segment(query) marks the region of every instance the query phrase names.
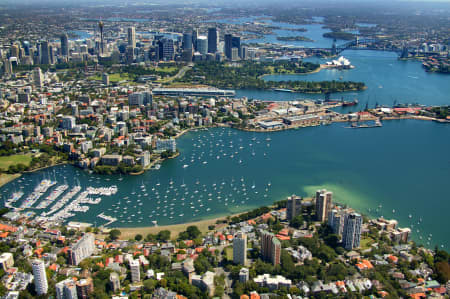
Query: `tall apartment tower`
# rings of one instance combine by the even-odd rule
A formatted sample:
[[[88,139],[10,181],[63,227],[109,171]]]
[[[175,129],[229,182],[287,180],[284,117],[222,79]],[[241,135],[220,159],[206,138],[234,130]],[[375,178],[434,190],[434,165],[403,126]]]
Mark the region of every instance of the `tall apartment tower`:
[[[264,230],[261,234],[261,253],[264,260],[272,262],[273,265],[277,265],[280,264],[281,250],[281,244],[274,234],[270,233]]]
[[[48,285],[45,266],[43,261],[38,259],[36,259],[32,261],[32,268],[34,279],[35,288],[37,295],[42,295],[47,293],[48,289]]]
[[[37,87],[42,87],[43,85],[44,77],[42,72],[40,68],[39,67],[35,67],[32,72],[33,84]]]
[[[344,223],[346,216],[346,212],[344,211],[334,209],[329,212],[328,217],[328,224],[332,229],[334,233],[340,236],[342,236],[344,227]]]
[[[61,41],[61,55],[67,57],[69,54],[69,46],[68,35],[64,33],[65,34],[62,34],[60,39]]]
[[[324,189],[316,191],[316,216],[318,221],[325,221],[328,219],[328,215],[331,210],[332,204],[332,192],[328,192],[327,190]]]
[[[100,54],[103,55],[104,53],[104,33],[103,35],[104,29],[104,25],[103,21],[100,21],[98,25],[99,26],[100,36]]]
[[[208,53],[215,53],[218,51],[219,35],[217,28],[213,27],[208,29],[208,38],[207,36],[208,44]]]
[[[91,256],[94,253],[95,249],[95,239],[94,235],[90,233],[86,233],[81,239],[68,250],[69,260],[69,264],[73,265],[77,265],[84,259]],[[71,117],[68,117],[71,121],[73,123],[74,116],[69,116]]]
[[[287,220],[291,221],[293,219],[301,213],[302,203],[302,198],[298,196],[294,195],[288,197],[287,202],[286,216]]]
[[[135,283],[140,282],[140,268],[139,261],[137,260],[133,260],[131,261],[130,262],[130,266],[132,282]]]
[[[361,231],[363,220],[361,215],[356,213],[351,213],[346,216],[344,224],[342,243],[345,249],[350,250],[354,248],[358,248],[360,245]]]
[[[244,233],[240,232],[236,235],[236,236],[233,241],[233,262],[236,264],[241,264],[245,266],[246,265],[247,251],[247,237]]]
[[[133,26],[132,26],[128,28],[128,46],[135,48],[136,46],[135,28],[134,26]]]

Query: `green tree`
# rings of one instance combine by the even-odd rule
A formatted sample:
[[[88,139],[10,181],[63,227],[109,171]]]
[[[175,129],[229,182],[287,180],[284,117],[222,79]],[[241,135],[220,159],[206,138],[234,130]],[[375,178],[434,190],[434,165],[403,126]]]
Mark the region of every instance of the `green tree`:
[[[117,229],[113,229],[109,232],[109,236],[111,240],[116,240],[120,237],[121,233],[121,231]]]

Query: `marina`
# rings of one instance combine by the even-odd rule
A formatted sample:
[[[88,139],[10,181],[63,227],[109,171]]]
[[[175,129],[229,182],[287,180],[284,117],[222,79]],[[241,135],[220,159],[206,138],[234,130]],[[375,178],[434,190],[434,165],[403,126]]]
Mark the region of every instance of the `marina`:
[[[61,222],[78,221],[112,227],[138,227],[184,223],[234,214],[272,203],[293,194],[310,196],[319,188],[325,187],[333,190],[337,202],[349,205],[371,216],[389,218],[395,216],[403,227],[414,225],[413,238],[428,243],[438,242],[448,246],[448,240],[440,227],[450,225],[442,213],[449,207],[447,202],[438,202],[443,208],[431,212],[430,207],[434,200],[446,196],[441,191],[450,170],[448,166],[436,169],[432,167],[445,156],[450,141],[442,136],[449,136],[449,127],[430,122],[406,120],[399,122],[393,121],[385,122],[380,130],[346,130],[339,123],[323,126],[271,133],[260,133],[240,131],[227,128],[215,128],[187,133],[177,140],[180,154],[177,158],[164,161],[159,170],[149,171],[139,176],[96,175],[68,165],[64,165],[28,174],[0,188],[2,199],[11,198],[11,190],[23,191],[22,201],[34,191],[35,186],[54,173],[70,187],[45,209],[24,209],[24,213],[34,211],[36,220]],[[421,172],[433,174],[425,177],[416,172],[413,161],[419,156],[428,156],[429,162],[423,165]],[[425,138],[429,144],[426,148],[416,146],[416,138]],[[46,200],[49,193],[42,196],[37,205]],[[18,200],[12,205],[19,208],[22,202]],[[427,235],[432,232],[436,232],[430,241]],[[376,187],[372,183],[376,178],[380,182]],[[398,154],[392,154],[392,148],[397,148]]]

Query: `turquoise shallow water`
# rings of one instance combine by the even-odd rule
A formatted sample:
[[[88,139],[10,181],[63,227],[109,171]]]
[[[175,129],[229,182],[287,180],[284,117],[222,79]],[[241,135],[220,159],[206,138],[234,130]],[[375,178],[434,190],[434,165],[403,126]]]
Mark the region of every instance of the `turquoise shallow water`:
[[[385,122],[383,128],[365,129],[347,129],[341,124],[272,133],[252,133],[223,128],[188,133],[177,140],[182,155],[175,159],[165,161],[160,170],[148,172],[141,176],[109,177],[92,175],[71,166],[62,166],[25,175],[20,179],[6,185],[0,189],[3,197],[20,188],[24,188],[26,195],[43,177],[58,178],[59,182],[73,185],[79,182],[82,187],[118,185],[119,193],[110,197],[104,197],[102,202],[85,213],[78,213],[71,220],[104,223],[97,215],[102,212],[108,215],[122,217],[113,225],[128,227],[150,225],[155,220],[161,225],[193,221],[246,210],[280,200],[293,193],[304,196],[312,195],[317,188],[325,187],[335,192],[335,199],[371,216],[395,217],[404,226],[414,225],[414,239],[424,241],[431,232],[430,246],[439,243],[449,248],[448,229],[450,222],[446,215],[450,207],[450,199],[446,190],[450,173],[450,160],[448,156],[450,126],[430,122],[407,120]],[[417,225],[419,218],[423,220],[421,224]],[[382,209],[375,212],[380,204]]]

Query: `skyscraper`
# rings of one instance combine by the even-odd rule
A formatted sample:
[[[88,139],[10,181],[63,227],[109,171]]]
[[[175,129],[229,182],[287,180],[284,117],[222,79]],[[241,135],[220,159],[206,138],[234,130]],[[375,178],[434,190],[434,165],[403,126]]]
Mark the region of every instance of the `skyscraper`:
[[[298,215],[301,213],[302,203],[302,198],[298,196],[293,195],[289,197],[288,196],[287,203],[286,216],[287,220],[291,221],[293,219]]]
[[[183,35],[183,39],[182,44],[183,50],[192,50],[192,34],[190,33],[184,33]]]
[[[208,53],[215,53],[218,51],[219,35],[217,28],[213,27],[208,29]]]
[[[362,224],[363,220],[361,215],[356,213],[351,213],[346,216],[344,224],[342,243],[344,248],[348,250],[352,250],[354,248],[358,248],[360,245],[361,232]]]
[[[136,47],[135,29],[135,27],[132,26],[128,28],[128,46],[130,46],[134,48]]]
[[[318,221],[325,221],[328,219],[328,215],[331,209],[332,205],[332,192],[329,192],[325,189],[321,190],[317,190],[316,193],[316,216]]]
[[[208,52],[208,41],[206,36],[198,36],[197,41],[197,51],[202,54],[207,54]]]
[[[239,232],[236,236],[233,241],[233,261],[235,264],[239,264],[246,265],[247,247],[247,238],[245,234],[241,232]]]
[[[169,61],[174,59],[174,44],[172,39],[164,38],[158,41],[159,55],[159,60],[162,60]]]
[[[100,55],[103,55],[104,53],[104,38],[103,34],[104,24],[101,20],[99,23],[100,39]]]
[[[280,264],[281,250],[281,244],[274,234],[270,233],[266,231],[262,231],[264,232],[261,232],[261,254],[264,260],[269,261],[273,263],[273,265],[277,265]]]
[[[40,47],[40,60],[41,64],[45,64],[46,65],[50,64],[50,54],[49,45],[48,41],[42,41]]]
[[[193,29],[192,34],[192,43],[195,51],[196,50],[197,50],[196,46],[198,35],[198,31],[197,29]]]
[[[232,39],[232,48],[237,48],[238,50],[238,56],[241,57],[241,42],[240,37],[236,36],[233,36]]]
[[[37,295],[42,295],[47,293],[48,289],[48,285],[45,267],[44,262],[41,260],[36,259],[32,261],[32,268],[34,279],[35,288]]]
[[[334,233],[340,236],[342,236],[343,231],[344,227],[344,223],[346,215],[345,211],[333,209],[329,212],[328,219],[328,224],[332,229]]]
[[[224,39],[225,44],[224,47],[225,56],[226,58],[231,60],[232,56],[232,42],[233,36],[230,34],[225,34]]]
[[[60,40],[61,38],[61,55],[64,56],[68,56],[69,52],[69,46],[68,37],[66,33],[62,34]]]

